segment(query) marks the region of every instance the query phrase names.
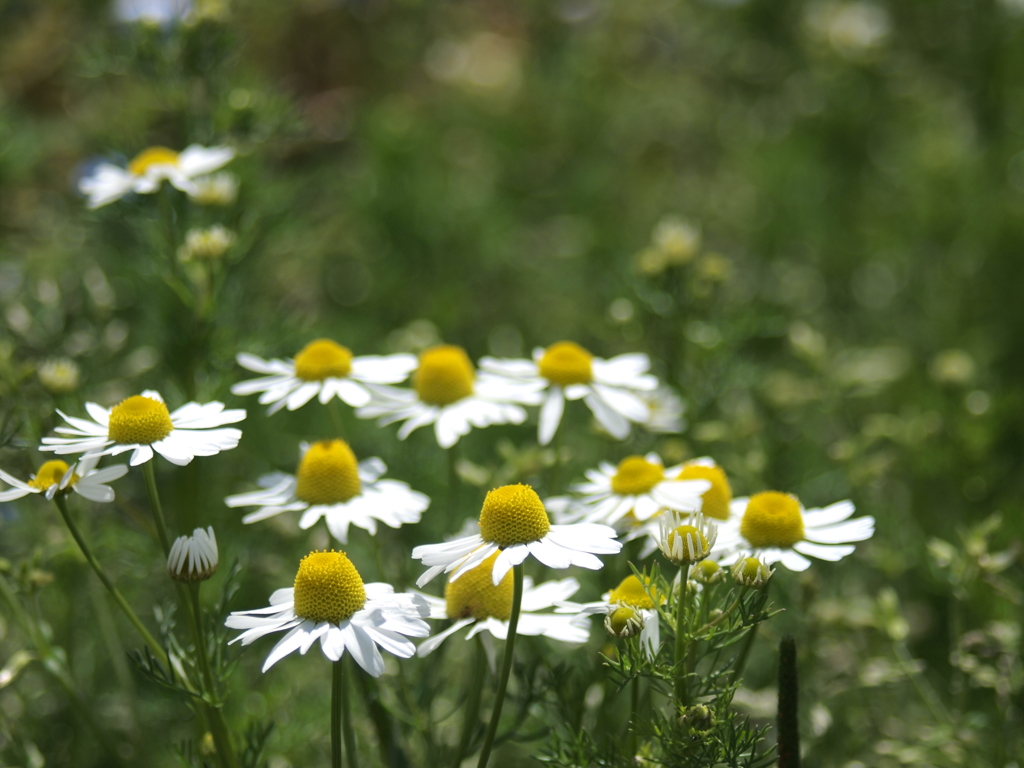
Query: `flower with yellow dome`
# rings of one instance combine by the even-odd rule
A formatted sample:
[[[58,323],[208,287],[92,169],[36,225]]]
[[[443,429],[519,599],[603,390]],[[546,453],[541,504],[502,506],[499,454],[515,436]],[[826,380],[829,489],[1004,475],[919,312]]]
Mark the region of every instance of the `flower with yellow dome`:
[[[600,615],[612,620],[611,632],[617,636],[632,636],[625,625],[640,625],[639,631],[641,646],[650,658],[656,657],[660,646],[659,615],[655,600],[662,605],[666,598],[649,585],[645,586],[635,574],[625,578],[613,589],[605,593],[600,601],[585,603],[577,603],[564,601],[559,604],[555,612],[565,614],[576,614],[584,616]],[[623,611],[616,616],[617,611]]]
[[[685,465],[665,468],[661,459],[655,452],[645,456],[633,455],[622,459],[617,466],[606,462],[586,472],[587,482],[574,485],[571,490],[580,496],[573,506],[577,517],[586,522],[615,525],[628,516],[639,524],[651,519],[665,508],[683,512],[697,512],[705,503],[702,497],[715,491],[714,484],[703,472],[693,473],[686,470]]]
[[[583,400],[604,429],[620,441],[628,436],[631,423],[644,423],[650,419],[651,410],[644,398],[658,387],[657,378],[648,373],[650,361],[647,355],[639,353],[623,354],[607,360],[596,357],[580,345],[570,341],[560,341],[546,348],[535,348],[532,360],[484,358],[480,361],[481,369],[522,385],[532,386],[545,393],[539,419],[538,440],[542,446],[551,442],[561,421],[566,400]]]
[[[151,460],[156,452],[178,466],[188,465],[196,456],[210,456],[236,447],[241,436],[239,428],[219,428],[243,420],[246,415],[244,410],[237,409],[225,410],[224,404],[216,401],[204,404],[191,402],[170,413],[159,392],[148,390],[141,394],[129,397],[109,410],[89,401],[85,406],[93,421],[68,416],[60,411],[56,411],[71,427],[56,427],[56,433],[73,436],[65,438],[43,438],[39,450],[54,452],[59,455],[82,453],[87,457],[120,454],[131,450],[130,466],[137,466]]]
[[[263,490],[229,496],[224,500],[228,507],[259,506],[257,510],[245,516],[242,523],[253,523],[285,512],[302,511],[299,528],[308,529],[324,517],[331,534],[342,543],[347,543],[349,525],[355,525],[375,535],[378,521],[396,529],[404,524],[417,523],[430,502],[427,496],[411,489],[405,482],[382,478],[387,468],[382,460],[374,457],[358,462],[347,442],[336,439],[302,445],[299,465],[295,475],[276,473],[260,479]]]
[[[115,497],[114,491],[106,484],[125,475],[128,471],[128,467],[122,464],[96,470],[100,456],[93,456],[82,459],[77,465],[69,465],[61,460],[46,461],[29,481],[23,482],[0,469],[0,478],[12,488],[0,492],[0,502],[7,502],[35,493],[44,493],[47,499],[52,500],[58,493],[66,493],[71,490],[91,501],[106,503],[113,501]]]
[[[442,448],[450,448],[472,429],[507,423],[522,424],[527,417],[522,405],[538,405],[541,399],[539,387],[529,383],[517,382],[485,372],[477,372],[464,349],[453,345],[440,345],[425,350],[421,353],[413,375],[413,388],[374,387],[372,402],[356,411],[360,418],[378,418],[380,426],[403,421],[397,437],[403,440],[417,428],[433,424],[436,438]]]
[[[491,577],[494,561],[499,556],[496,551],[489,558],[470,570],[460,579],[446,583],[444,599],[423,595],[430,609],[429,619],[450,619],[453,623],[447,629],[423,641],[417,648],[417,655],[423,657],[435,650],[443,641],[468,626],[467,641],[483,631],[500,640],[507,639],[513,603],[513,573],[507,573],[498,584],[494,584]],[[547,582],[535,586],[530,578],[524,577],[521,611],[516,630],[519,635],[544,636],[567,643],[583,643],[589,638],[589,626],[577,617],[540,612],[560,604],[577,592],[581,585],[573,578]]]
[[[848,499],[822,508],[805,509],[796,495],[774,491],[768,491],[732,501],[732,517],[722,528],[723,534],[715,557],[723,564],[732,564],[751,552],[767,565],[778,562],[790,570],[803,571],[811,565],[811,558],[829,561],[837,561],[855,552],[854,544],[872,538],[875,522],[871,516],[850,519],[856,509]]]
[[[158,146],[145,149],[123,167],[107,162],[101,162],[79,180],[78,187],[81,193],[86,196],[88,208],[94,209],[113,203],[130,193],[149,194],[157,192],[164,181],[190,195],[197,193],[195,179],[220,169],[234,158],[235,152],[231,147],[206,147],[192,145],[180,152]]]
[[[496,488],[487,494],[479,517],[479,533],[444,543],[418,546],[412,552],[413,558],[430,567],[416,582],[421,587],[442,572],[451,573],[450,581],[456,580],[496,554],[491,570],[493,584],[499,584],[508,572],[531,555],[550,568],[564,569],[574,565],[594,570],[604,567],[598,555],[617,554],[622,546],[615,538],[615,530],[609,526],[583,523],[564,525],[551,525],[543,503],[530,486],[519,484]]]
[[[259,378],[239,382],[232,387],[232,394],[243,396],[260,393],[259,404],[269,405],[268,413],[273,414],[285,407],[292,412],[317,397],[323,405],[336,397],[353,407],[366,406],[371,400],[370,387],[403,382],[417,365],[415,356],[408,354],[354,357],[350,349],[330,339],[320,338],[309,343],[298,352],[293,359],[264,359],[249,353],[238,353],[237,361],[244,369],[264,375]]]
[[[429,613],[426,603],[419,595],[394,592],[393,587],[384,583],[364,583],[356,568],[343,552],[314,551],[300,561],[293,587],[280,589],[271,594],[269,607],[232,613],[225,622],[227,628],[245,630],[232,640],[246,646],[269,634],[287,632],[272,649],[263,666],[264,673],[282,658],[296,651],[304,655],[317,640],[328,660],[338,662],[346,652],[370,675],[378,677],[384,673],[384,661],[377,646],[401,658],[410,658],[417,650],[408,637],[427,637],[430,627],[423,620]]]

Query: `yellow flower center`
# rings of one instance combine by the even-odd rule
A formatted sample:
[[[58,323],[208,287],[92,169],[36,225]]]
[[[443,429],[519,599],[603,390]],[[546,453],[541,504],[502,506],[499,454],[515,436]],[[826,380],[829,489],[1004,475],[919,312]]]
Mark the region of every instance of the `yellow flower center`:
[[[139,395],[135,395],[126,399],[112,409],[109,417],[108,438],[120,444],[151,444],[168,436],[174,428],[166,405],[162,401]]]
[[[637,629],[642,626],[641,621],[633,607],[626,606],[621,606],[609,614],[606,620],[606,626],[610,633],[617,636],[631,636],[635,634]]]
[[[513,576],[510,570],[497,586],[493,585],[492,576],[493,565],[498,556],[496,551],[492,556],[461,576],[455,582],[448,582],[445,592],[447,616],[453,620],[473,618],[479,621],[491,617],[505,622],[510,619],[513,597]]]
[[[419,365],[413,376],[413,385],[421,401],[428,404],[441,406],[450,405],[472,394],[474,390],[474,382],[475,374],[473,365],[465,351],[460,347],[452,345],[441,345],[425,350],[420,354]]]
[[[731,487],[723,470],[716,465],[712,466],[705,466],[697,464],[689,464],[684,466],[678,477],[681,480],[702,479],[710,482],[711,486],[702,496],[702,507],[700,511],[707,517],[726,521],[729,517],[732,494]]]
[[[772,491],[759,493],[751,497],[743,516],[740,529],[741,534],[752,546],[757,548],[770,547],[788,548],[804,538],[804,524],[798,499],[794,495]]]
[[[585,349],[576,343],[568,341],[562,341],[551,345],[545,351],[539,363],[539,369],[540,375],[555,384],[562,386],[589,383],[592,379],[592,364],[593,356]]]
[[[305,381],[321,381],[330,377],[341,378],[347,377],[350,373],[353,356],[349,349],[329,339],[319,339],[308,343],[294,358],[296,377]]]
[[[722,567],[715,560],[705,559],[696,565],[693,569],[691,576],[695,581],[704,584],[713,584],[724,579],[724,573]]]
[[[480,533],[485,540],[503,547],[540,540],[547,534],[550,528],[550,523],[544,506],[536,492],[528,485],[519,484],[500,487],[490,491],[485,498],[479,519]]]
[[[355,567],[344,553],[333,551],[314,551],[301,560],[294,584],[294,609],[296,616],[316,622],[326,621],[337,624],[349,618],[365,604],[366,598],[364,583]]]
[[[654,609],[654,602],[638,578],[633,574],[622,580],[618,586],[609,593],[609,602],[627,605],[641,609]],[[658,597],[660,603],[665,599],[652,589],[653,594]]]
[[[157,146],[148,148],[139,153],[128,165],[129,172],[135,175],[144,175],[151,167],[159,165],[176,165],[178,161],[178,153],[165,147]]]
[[[772,574],[771,569],[757,558],[753,557],[748,557],[737,562],[733,567],[731,572],[735,581],[742,586],[760,587],[769,579]]]
[[[667,538],[668,550],[674,553],[678,552],[676,538],[679,537],[681,541],[681,553],[680,562],[695,563],[707,557],[710,552],[709,542],[704,534],[697,527],[690,525],[682,525],[668,532]]]
[[[652,463],[641,456],[635,455],[624,458],[618,465],[616,474],[612,477],[611,486],[613,493],[622,496],[632,496],[644,494],[648,492],[664,479],[664,468],[659,464]]]
[[[32,488],[44,491],[53,485],[58,485],[70,466],[66,462],[59,460],[52,460],[44,463],[40,468],[33,479],[26,483]],[[80,479],[77,474],[73,474],[69,483],[68,487],[72,486]]]
[[[355,456],[350,447],[345,441],[336,439],[316,442],[310,446],[300,462],[297,472],[296,497],[301,500],[314,505],[343,503],[361,494],[361,483],[358,473],[358,464]]]

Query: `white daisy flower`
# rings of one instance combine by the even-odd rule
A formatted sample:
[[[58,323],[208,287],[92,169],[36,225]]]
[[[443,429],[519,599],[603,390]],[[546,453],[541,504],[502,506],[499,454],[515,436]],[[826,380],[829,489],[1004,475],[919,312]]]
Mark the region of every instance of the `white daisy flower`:
[[[431,619],[449,619],[453,621],[450,627],[422,642],[417,649],[417,655],[423,657],[435,650],[443,641],[463,628],[470,627],[466,635],[467,640],[481,632],[486,632],[503,641],[507,638],[510,618],[513,605],[513,575],[509,573],[496,585],[491,582],[494,561],[498,556],[497,551],[489,558],[466,573],[462,578],[446,584],[444,599],[423,595],[429,607]],[[539,613],[566,600],[578,591],[580,585],[575,578],[546,582],[535,587],[530,577],[524,577],[522,603],[516,631],[517,635],[543,636],[569,643],[583,643],[589,638],[589,627],[576,616]]]
[[[675,390],[666,385],[659,385],[655,390],[643,393],[642,397],[650,411],[649,418],[641,425],[649,432],[668,434],[677,434],[682,432],[686,426],[685,414],[685,404]]]
[[[540,414],[538,441],[543,445],[550,443],[561,421],[566,400],[584,400],[597,420],[609,434],[621,441],[629,435],[631,422],[644,423],[650,419],[651,411],[644,399],[645,394],[654,391],[658,385],[656,377],[647,373],[651,363],[647,355],[638,353],[620,355],[608,360],[597,358],[575,342],[562,341],[548,347],[534,349],[533,360],[484,358],[479,362],[483,370],[525,385],[532,385],[546,392]]]
[[[191,145],[179,153],[165,147],[151,147],[144,150],[131,160],[126,168],[107,162],[100,163],[78,181],[79,191],[86,196],[88,208],[94,209],[107,205],[120,199],[129,193],[150,194],[157,192],[165,180],[181,191],[191,195],[198,191],[194,179],[221,168],[233,159],[235,152],[231,147],[206,147]]]
[[[398,433],[399,439],[404,439],[417,428],[433,424],[438,444],[443,448],[450,448],[473,427],[480,428],[504,423],[522,424],[527,416],[521,404],[534,405],[540,404],[541,396],[536,386],[485,373],[477,373],[465,351],[459,346],[440,345],[421,352],[413,378],[413,390],[390,387],[375,387],[373,401],[356,411],[360,418],[378,418],[381,426],[400,421],[404,422]]]
[[[787,493],[768,491],[732,501],[732,517],[722,528],[724,542],[720,540],[717,550],[723,554],[717,558],[724,565],[732,564],[751,552],[768,565],[778,562],[792,571],[804,571],[811,565],[810,557],[828,561],[837,561],[855,551],[854,543],[870,539],[874,532],[875,518],[868,516],[849,520],[856,509],[850,500],[839,501],[824,508],[804,509],[797,497]]]
[[[265,490],[229,496],[224,500],[228,507],[260,506],[258,510],[243,517],[243,523],[253,523],[288,511],[303,511],[298,527],[306,530],[324,518],[332,535],[342,543],[347,543],[349,525],[353,524],[375,535],[378,520],[393,528],[419,522],[422,513],[431,503],[427,496],[411,489],[405,482],[381,478],[388,468],[381,459],[374,457],[358,463],[348,443],[337,439],[302,445],[300,462],[295,476],[278,473],[266,476],[259,481]]]
[[[490,491],[485,498],[479,520],[480,533],[440,544],[417,546],[411,555],[431,567],[416,582],[421,587],[442,572],[453,572],[449,581],[454,581],[497,553],[492,569],[492,582],[497,585],[513,567],[520,564],[531,554],[546,566],[555,569],[564,569],[574,565],[593,570],[603,568],[603,563],[596,555],[618,554],[622,546],[615,538],[615,530],[607,526],[592,524],[551,525],[544,505],[531,487],[519,484],[500,487]]]
[[[630,575],[621,581],[617,587],[602,595],[601,601],[587,603],[559,602],[556,613],[581,615],[585,616],[598,615],[609,617],[623,607],[634,610],[639,614],[642,625],[640,632],[641,645],[651,658],[656,656],[660,647],[659,613],[652,598],[652,594],[663,604],[665,597],[657,595],[656,590],[649,594],[639,579],[634,575]]]
[[[265,360],[249,353],[240,353],[236,360],[242,367],[265,376],[237,383],[232,388],[232,393],[238,395],[261,393],[259,404],[270,405],[267,413],[272,414],[284,407],[291,411],[298,409],[317,396],[322,405],[337,397],[352,407],[366,406],[371,400],[370,386],[401,383],[417,365],[415,356],[408,354],[354,357],[349,349],[329,339],[318,339],[309,343],[290,360],[273,359]]]
[[[216,572],[219,562],[218,546],[213,528],[209,527],[205,530],[198,528],[194,529],[193,536],[179,536],[171,546],[167,561],[168,572],[172,579],[185,582],[195,582],[207,580]]]
[[[26,483],[0,470],[0,478],[13,488],[0,492],[0,502],[10,501],[34,493],[44,493],[47,499],[51,500],[59,493],[63,494],[71,490],[92,501],[105,503],[113,501],[115,497],[114,491],[106,484],[125,475],[128,471],[127,465],[116,465],[99,470],[95,468],[99,460],[99,456],[92,456],[81,459],[73,468],[61,460],[52,460],[44,463],[36,474]]]
[[[270,596],[270,607],[232,613],[225,622],[228,628],[246,630],[231,641],[247,645],[264,636],[276,632],[287,631],[268,656],[263,666],[264,672],[285,656],[295,651],[305,654],[317,639],[325,656],[332,661],[339,661],[347,650],[361,667],[372,676],[379,677],[384,671],[384,664],[378,646],[401,658],[409,658],[416,652],[415,645],[406,637],[428,637],[430,627],[421,619],[430,613],[422,596],[403,593],[395,594],[391,586],[383,583],[364,583],[358,572],[343,552],[311,552],[300,563],[293,588],[279,589]]]
[[[732,490],[727,476],[722,468],[710,457],[702,457],[685,462],[681,467],[665,471],[666,476],[674,477],[678,480],[698,480],[707,482],[711,486],[700,497],[699,511],[704,517],[719,521],[729,520],[732,498]],[[646,537],[639,557],[645,558],[657,550],[660,533],[659,512],[645,521],[637,519],[637,523],[624,535],[624,542]]]
[[[119,454],[132,450],[130,465],[137,466],[152,459],[155,451],[177,466],[187,465],[197,456],[210,456],[237,446],[242,432],[237,428],[217,428],[244,420],[245,410],[224,410],[224,404],[216,401],[205,404],[191,402],[170,413],[160,394],[148,389],[141,394],[130,397],[109,410],[89,401],[85,406],[93,421],[71,417],[58,410],[58,414],[72,427],[59,427],[55,431],[73,438],[43,438],[40,451],[52,451],[60,455],[82,453],[87,457]]]
[[[604,461],[597,470],[591,469],[586,472],[587,482],[572,486],[571,490],[581,496],[576,507],[576,512],[583,521],[611,525],[617,524],[629,514],[633,520],[641,523],[653,517],[662,509],[671,509],[682,512],[697,512],[703,504],[702,495],[711,490],[712,482],[701,477],[680,476],[684,467],[678,466],[666,469],[657,453],[650,453],[645,456],[633,455],[625,458],[616,466]]]

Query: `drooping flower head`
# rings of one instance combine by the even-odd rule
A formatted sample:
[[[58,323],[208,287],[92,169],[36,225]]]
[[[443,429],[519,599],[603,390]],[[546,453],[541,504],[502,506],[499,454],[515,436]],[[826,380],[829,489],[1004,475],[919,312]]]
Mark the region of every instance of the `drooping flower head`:
[[[298,527],[308,529],[324,517],[331,535],[346,544],[349,526],[354,524],[375,536],[378,520],[395,529],[404,524],[417,523],[430,502],[428,497],[412,489],[404,482],[382,478],[387,468],[383,461],[375,457],[358,462],[348,443],[342,440],[327,440],[301,446],[301,457],[295,476],[278,473],[259,479],[265,490],[231,496],[224,500],[228,507],[257,506],[261,508],[243,517],[243,523],[253,523],[287,511],[303,511]]]
[[[90,402],[85,406],[93,421],[71,417],[57,411],[71,427],[58,427],[55,431],[73,438],[43,438],[40,451],[53,451],[59,455],[81,453],[87,457],[119,454],[132,450],[130,465],[136,466],[152,459],[155,451],[176,465],[187,465],[197,456],[208,456],[236,447],[242,432],[235,428],[218,428],[226,424],[239,422],[245,418],[245,410],[225,410],[222,402],[213,402],[201,405],[193,401],[170,413],[159,392],[145,391],[140,395],[129,397],[110,410]]]
[[[506,639],[513,605],[513,578],[510,571],[495,585],[492,579],[493,565],[498,556],[497,551],[460,578],[446,583],[444,599],[423,595],[430,608],[430,619],[449,619],[454,622],[449,628],[425,640],[417,649],[417,656],[425,656],[434,650],[447,638],[465,627],[471,627],[465,636],[467,640],[481,632],[487,632],[499,639]],[[589,635],[589,628],[575,617],[540,612],[571,596],[579,589],[579,583],[572,578],[548,582],[537,586],[526,576],[524,583],[521,611],[517,627],[517,634],[536,636],[540,635],[571,643],[584,643]]]
[[[478,534],[442,544],[420,546],[413,549],[413,557],[431,568],[416,582],[421,587],[441,572],[452,572],[451,581],[455,580],[497,553],[492,570],[493,584],[499,584],[512,567],[520,564],[531,554],[550,568],[563,569],[575,565],[595,570],[604,565],[596,554],[615,554],[621,549],[621,544],[615,540],[615,530],[607,526],[591,524],[552,525],[543,503],[530,486],[519,484],[495,488],[487,494],[480,513]]]
[[[479,428],[506,423],[521,424],[527,417],[522,405],[540,404],[539,388],[533,384],[512,381],[486,372],[478,374],[464,349],[453,345],[440,345],[422,351],[416,364],[411,390],[389,387],[375,387],[372,402],[356,412],[361,418],[378,418],[381,425],[403,422],[397,436],[403,440],[417,428],[433,424],[438,444],[444,448],[450,448],[473,427]]]
[[[226,621],[227,627],[246,630],[232,641],[247,645],[270,633],[287,630],[287,634],[278,642],[263,664],[264,672],[285,656],[297,650],[304,655],[317,639],[328,660],[338,661],[347,650],[365,671],[376,678],[384,672],[384,665],[378,646],[402,658],[409,658],[416,650],[406,636],[427,637],[430,627],[421,619],[430,613],[424,600],[418,595],[394,593],[391,585],[365,582],[344,552],[312,552],[301,561],[292,588],[278,590],[271,596],[269,608],[232,613]]]
[[[248,353],[241,353],[236,357],[240,366],[265,376],[237,383],[232,388],[232,393],[238,395],[261,393],[259,403],[270,406],[268,413],[272,414],[285,407],[289,410],[297,410],[315,397],[324,405],[336,396],[351,407],[367,406],[371,399],[370,387],[374,385],[393,384],[404,381],[416,366],[416,357],[406,354],[379,356],[354,356],[351,350],[331,339],[321,338],[310,342],[290,360],[274,359],[266,360]]]
[[[532,360],[511,360],[486,357],[480,361],[484,370],[524,385],[531,385],[546,393],[540,415],[538,439],[542,446],[550,443],[561,421],[566,400],[584,400],[597,420],[608,433],[621,440],[628,436],[631,422],[643,423],[649,420],[651,411],[643,396],[657,389],[657,378],[647,373],[651,362],[645,354],[624,354],[608,360],[599,359],[574,341],[559,341],[546,348],[535,348]]]
[[[196,528],[191,536],[179,536],[171,546],[167,561],[168,572],[173,580],[185,582],[198,582],[208,580],[216,572],[219,562],[219,553],[215,534],[212,526],[206,529]]]

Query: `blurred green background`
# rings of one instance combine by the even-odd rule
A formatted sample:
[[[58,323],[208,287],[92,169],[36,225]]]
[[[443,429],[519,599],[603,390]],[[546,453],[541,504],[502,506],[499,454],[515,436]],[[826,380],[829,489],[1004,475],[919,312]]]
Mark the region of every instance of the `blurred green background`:
[[[361,354],[417,349],[440,340],[465,345],[471,355],[518,356],[565,337],[604,356],[641,349],[685,400],[688,426],[680,436],[637,435],[625,446],[589,437],[583,419],[569,442],[574,476],[597,461],[654,448],[669,461],[710,454],[726,467],[738,496],[770,487],[796,492],[808,507],[848,497],[877,520],[877,536],[848,560],[785,576],[776,595],[787,611],[765,635],[740,703],[759,718],[772,715],[773,643],[786,628],[801,646],[807,759],[811,765],[964,765],[1013,766],[1021,707],[1019,539],[1024,439],[1024,2],[905,0],[899,3],[774,0],[556,0],[513,3],[398,0],[197,2],[184,23],[123,23],[104,2],[0,0],[0,397],[3,469],[25,478],[42,460],[27,448],[58,423],[36,368],[52,356],[71,356],[82,369],[82,388],[56,402],[78,414],[85,399],[108,405],[145,387],[159,388],[173,405],[194,396],[250,409],[240,450],[205,461],[174,491],[171,471],[163,479],[179,520],[217,525],[224,561],[250,566],[233,609],[263,605],[270,590],[287,584],[310,540],[286,525],[245,530],[220,501],[269,469],[293,467],[299,440],[325,431],[312,409],[267,420],[254,402],[231,397],[236,351],[287,358],[313,337],[332,336]],[[50,508],[28,499],[0,506],[0,555],[52,631],[101,721],[117,733],[129,764],[172,765],[172,741],[191,735],[183,708],[135,677],[122,651],[136,642],[107,607]],[[157,205],[131,198],[89,213],[74,185],[88,163],[193,143],[236,146],[239,200],[223,210],[177,207],[179,228],[221,222],[239,233],[229,277],[209,318],[192,321],[160,276]],[[314,660],[290,659],[264,678],[259,649],[244,656],[231,717],[280,715],[268,752],[272,768],[323,762],[328,694]],[[12,765],[105,765],[103,755],[50,679],[32,664],[0,679],[0,760]],[[408,545],[454,532],[493,477],[531,479],[546,462],[528,426],[475,433],[465,442],[463,476],[482,487],[465,495],[466,514],[427,520],[417,534],[384,532],[389,562],[409,578]],[[138,607],[166,597],[138,476],[131,476],[115,504],[88,520],[98,550]],[[381,454],[412,486],[443,499],[446,464],[427,433],[399,445],[391,431],[351,422],[357,454]],[[4,664],[26,643],[8,618],[0,627]],[[574,654],[597,670],[598,628],[591,646]],[[539,742],[508,751],[508,765],[537,751]],[[930,690],[951,714],[945,723],[927,703]],[[998,511],[1003,524],[964,534]],[[588,600],[610,585],[593,579]]]

